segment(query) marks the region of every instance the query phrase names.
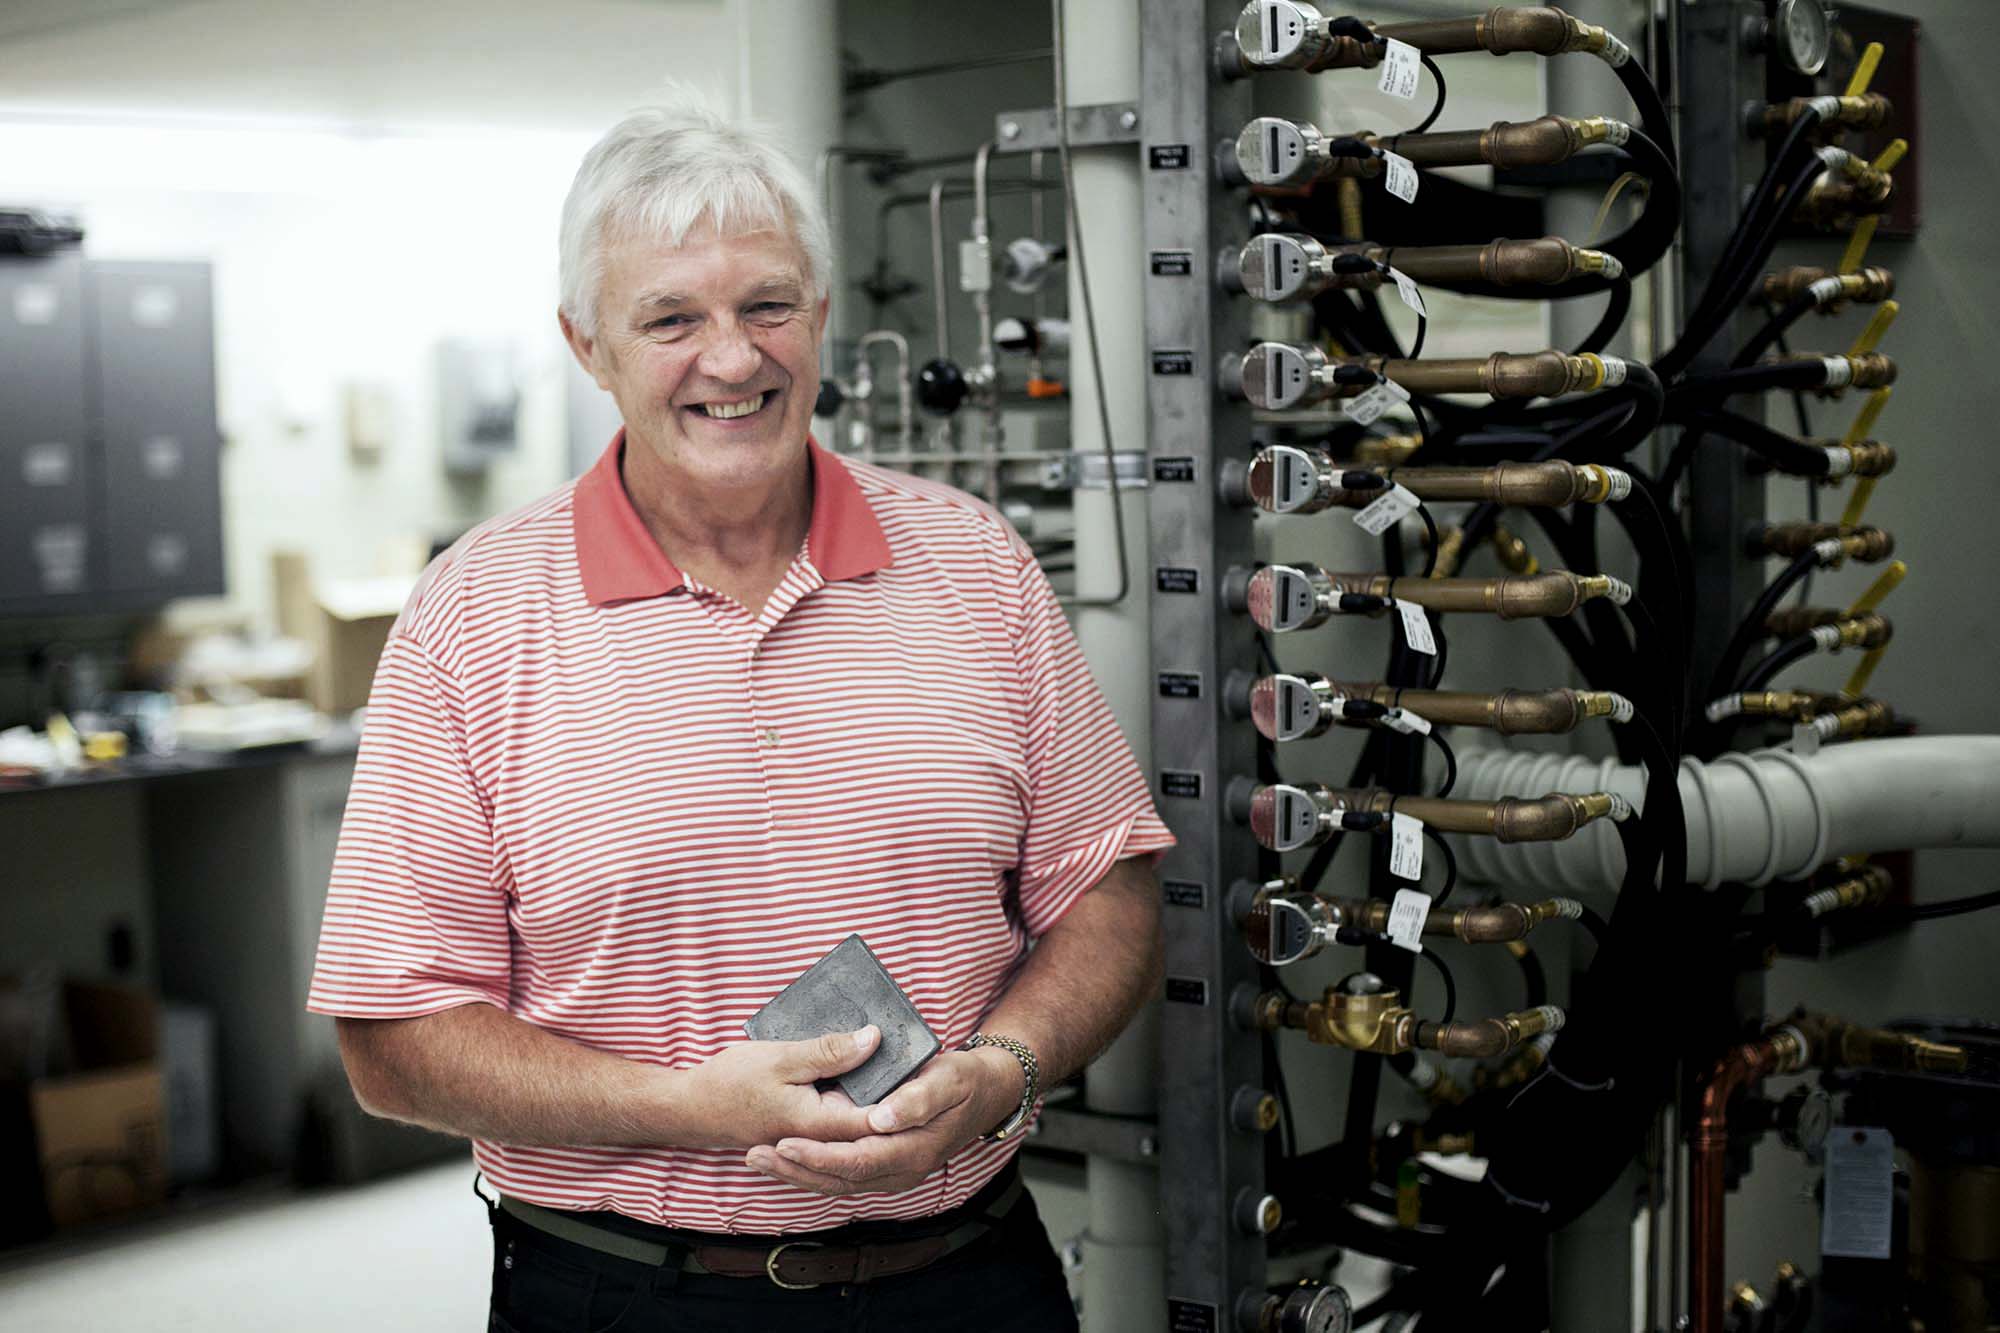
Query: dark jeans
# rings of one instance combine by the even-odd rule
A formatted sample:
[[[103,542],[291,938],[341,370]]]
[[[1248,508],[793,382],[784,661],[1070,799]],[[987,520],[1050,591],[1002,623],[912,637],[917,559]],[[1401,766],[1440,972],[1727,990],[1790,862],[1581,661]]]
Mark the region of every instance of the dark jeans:
[[[926,1268],[857,1285],[789,1291],[763,1280],[679,1272],[670,1266],[658,1269],[552,1237],[500,1211],[492,1213],[495,1253],[489,1333],[917,1333],[943,1329],[982,1333],[1062,1333],[1078,1329],[1059,1263],[1031,1196],[1023,1194],[999,1227]]]

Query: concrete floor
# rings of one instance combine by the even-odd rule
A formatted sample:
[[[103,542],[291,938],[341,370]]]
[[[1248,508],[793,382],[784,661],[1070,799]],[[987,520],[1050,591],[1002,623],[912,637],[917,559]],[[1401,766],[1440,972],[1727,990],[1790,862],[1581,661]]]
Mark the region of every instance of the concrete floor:
[[[410,1333],[459,1333],[484,1327],[490,1253],[484,1210],[471,1194],[470,1157],[363,1186],[305,1193],[280,1190],[164,1219],[121,1226],[0,1259],[0,1333],[232,1333],[281,1329],[289,1333],[351,1333],[358,1328]],[[1036,1170],[1033,1185],[1045,1221],[1058,1247],[1081,1231],[1085,1219],[1080,1188]]]

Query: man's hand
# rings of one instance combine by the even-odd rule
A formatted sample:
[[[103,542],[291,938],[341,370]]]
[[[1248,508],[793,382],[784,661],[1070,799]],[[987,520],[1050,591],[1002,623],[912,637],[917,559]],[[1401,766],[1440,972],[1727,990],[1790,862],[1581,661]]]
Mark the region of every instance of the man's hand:
[[[897,1192],[915,1187],[965,1144],[1007,1120],[1018,1105],[1025,1081],[1019,1063],[1004,1051],[981,1049],[940,1053],[919,1074],[865,1113],[867,1128],[876,1132],[844,1142],[800,1134],[751,1147],[744,1160],[754,1169],[807,1190],[827,1194]]]
[[[705,1146],[742,1147],[770,1143],[786,1135],[804,1135],[824,1142],[844,1142],[874,1133],[866,1111],[854,1106],[843,1091],[817,1091],[814,1082],[856,1069],[872,1055],[880,1039],[879,1029],[872,1024],[852,1033],[835,1033],[804,1041],[747,1041],[733,1045],[686,1071],[690,1122],[681,1141]]]

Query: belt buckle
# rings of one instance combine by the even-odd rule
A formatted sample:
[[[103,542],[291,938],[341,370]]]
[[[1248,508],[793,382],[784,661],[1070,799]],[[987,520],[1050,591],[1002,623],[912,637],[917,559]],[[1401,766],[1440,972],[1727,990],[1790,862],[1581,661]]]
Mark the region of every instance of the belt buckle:
[[[797,1284],[786,1281],[777,1272],[776,1264],[781,1254],[789,1248],[825,1248],[824,1243],[808,1242],[784,1242],[772,1248],[767,1255],[765,1265],[767,1275],[776,1286],[784,1289],[798,1291],[815,1289],[824,1284],[813,1282]]]

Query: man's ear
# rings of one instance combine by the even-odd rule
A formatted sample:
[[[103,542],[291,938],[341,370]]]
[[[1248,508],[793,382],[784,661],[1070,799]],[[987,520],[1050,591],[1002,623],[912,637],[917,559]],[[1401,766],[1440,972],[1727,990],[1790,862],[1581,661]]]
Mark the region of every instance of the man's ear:
[[[597,365],[597,339],[584,333],[575,325],[566,312],[558,310],[558,321],[565,340],[579,364],[601,388],[610,391],[612,386]]]

